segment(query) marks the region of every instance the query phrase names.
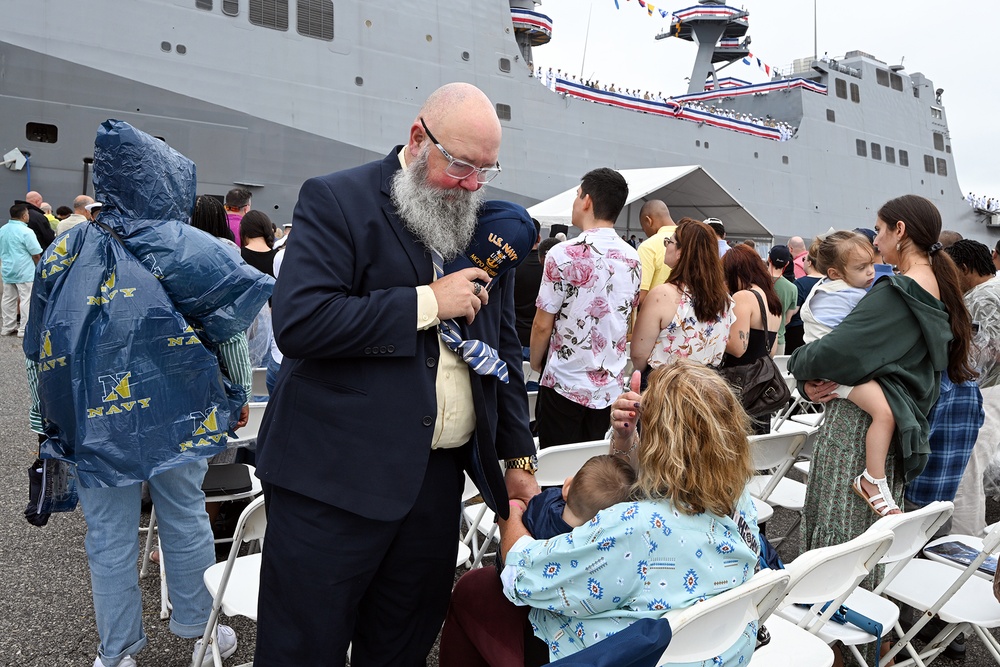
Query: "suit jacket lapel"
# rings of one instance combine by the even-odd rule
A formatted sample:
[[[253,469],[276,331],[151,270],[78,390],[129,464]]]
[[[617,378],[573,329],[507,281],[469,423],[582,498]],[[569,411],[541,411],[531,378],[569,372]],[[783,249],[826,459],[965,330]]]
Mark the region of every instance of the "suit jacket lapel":
[[[387,221],[406,253],[412,265],[422,284],[428,284],[433,277],[433,270],[429,254],[420,242],[406,229],[404,224],[398,215],[390,197],[390,184],[393,176],[400,168],[398,153],[402,146],[397,146],[383,161],[381,167],[381,185],[382,191],[386,196],[382,209]]]

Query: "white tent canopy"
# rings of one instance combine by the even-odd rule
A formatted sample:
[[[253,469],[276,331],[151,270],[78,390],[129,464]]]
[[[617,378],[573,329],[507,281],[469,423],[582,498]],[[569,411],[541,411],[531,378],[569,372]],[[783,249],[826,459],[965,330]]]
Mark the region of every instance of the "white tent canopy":
[[[644,203],[658,198],[667,204],[675,221],[687,216],[701,221],[712,216],[724,222],[728,238],[738,240],[750,238],[770,241],[773,235],[728,192],[699,165],[619,170],[629,184],[629,198],[616,223],[616,229],[623,233],[640,233],[639,212]],[[576,196],[577,185],[531,207],[527,210],[544,228],[556,224],[571,225],[572,203]]]

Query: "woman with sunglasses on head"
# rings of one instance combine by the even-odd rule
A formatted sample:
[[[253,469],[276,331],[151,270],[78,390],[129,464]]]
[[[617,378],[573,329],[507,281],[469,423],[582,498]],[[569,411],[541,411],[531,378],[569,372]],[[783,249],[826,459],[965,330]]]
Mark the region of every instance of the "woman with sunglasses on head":
[[[731,326],[735,320],[734,303],[728,292],[714,233],[707,224],[688,218],[682,218],[672,236],[665,239],[664,262],[672,269],[668,281],[651,289],[640,310],[634,327],[631,343],[631,359],[635,369],[644,372],[679,359],[685,359],[715,367],[721,363],[729,341]]]

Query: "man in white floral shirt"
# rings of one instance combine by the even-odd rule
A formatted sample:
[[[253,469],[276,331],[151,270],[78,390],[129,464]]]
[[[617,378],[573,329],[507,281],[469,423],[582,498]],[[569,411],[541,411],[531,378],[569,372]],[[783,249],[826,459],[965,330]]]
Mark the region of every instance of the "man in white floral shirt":
[[[601,168],[584,175],[573,204],[572,224],[583,232],[578,237],[554,246],[547,255],[531,335],[531,368],[542,373],[537,404],[538,443],[543,447],[602,438],[610,423],[610,405],[621,392],[626,361],[626,339],[628,324],[639,293],[641,270],[637,251],[617,235],[614,224],[627,199],[628,187],[624,178],[613,169]]]

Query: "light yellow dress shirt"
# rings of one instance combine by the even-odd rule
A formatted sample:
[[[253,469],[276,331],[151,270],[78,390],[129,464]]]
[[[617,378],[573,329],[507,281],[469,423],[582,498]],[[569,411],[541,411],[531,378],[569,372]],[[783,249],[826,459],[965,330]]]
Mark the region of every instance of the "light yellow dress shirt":
[[[438,333],[439,355],[435,384],[437,411],[431,445],[433,449],[458,447],[467,443],[476,427],[476,416],[472,398],[470,371],[468,364],[445,344]],[[429,285],[417,286],[417,330],[424,330],[438,325],[440,321],[437,316],[438,308],[435,296]],[[405,146],[398,154],[401,168],[406,169]]]
[[[676,226],[663,226],[650,238],[640,244],[638,249],[641,265],[641,277],[640,290],[647,291],[658,285],[665,283],[670,276],[671,268],[664,263],[664,254],[665,250],[664,241],[675,233]]]

